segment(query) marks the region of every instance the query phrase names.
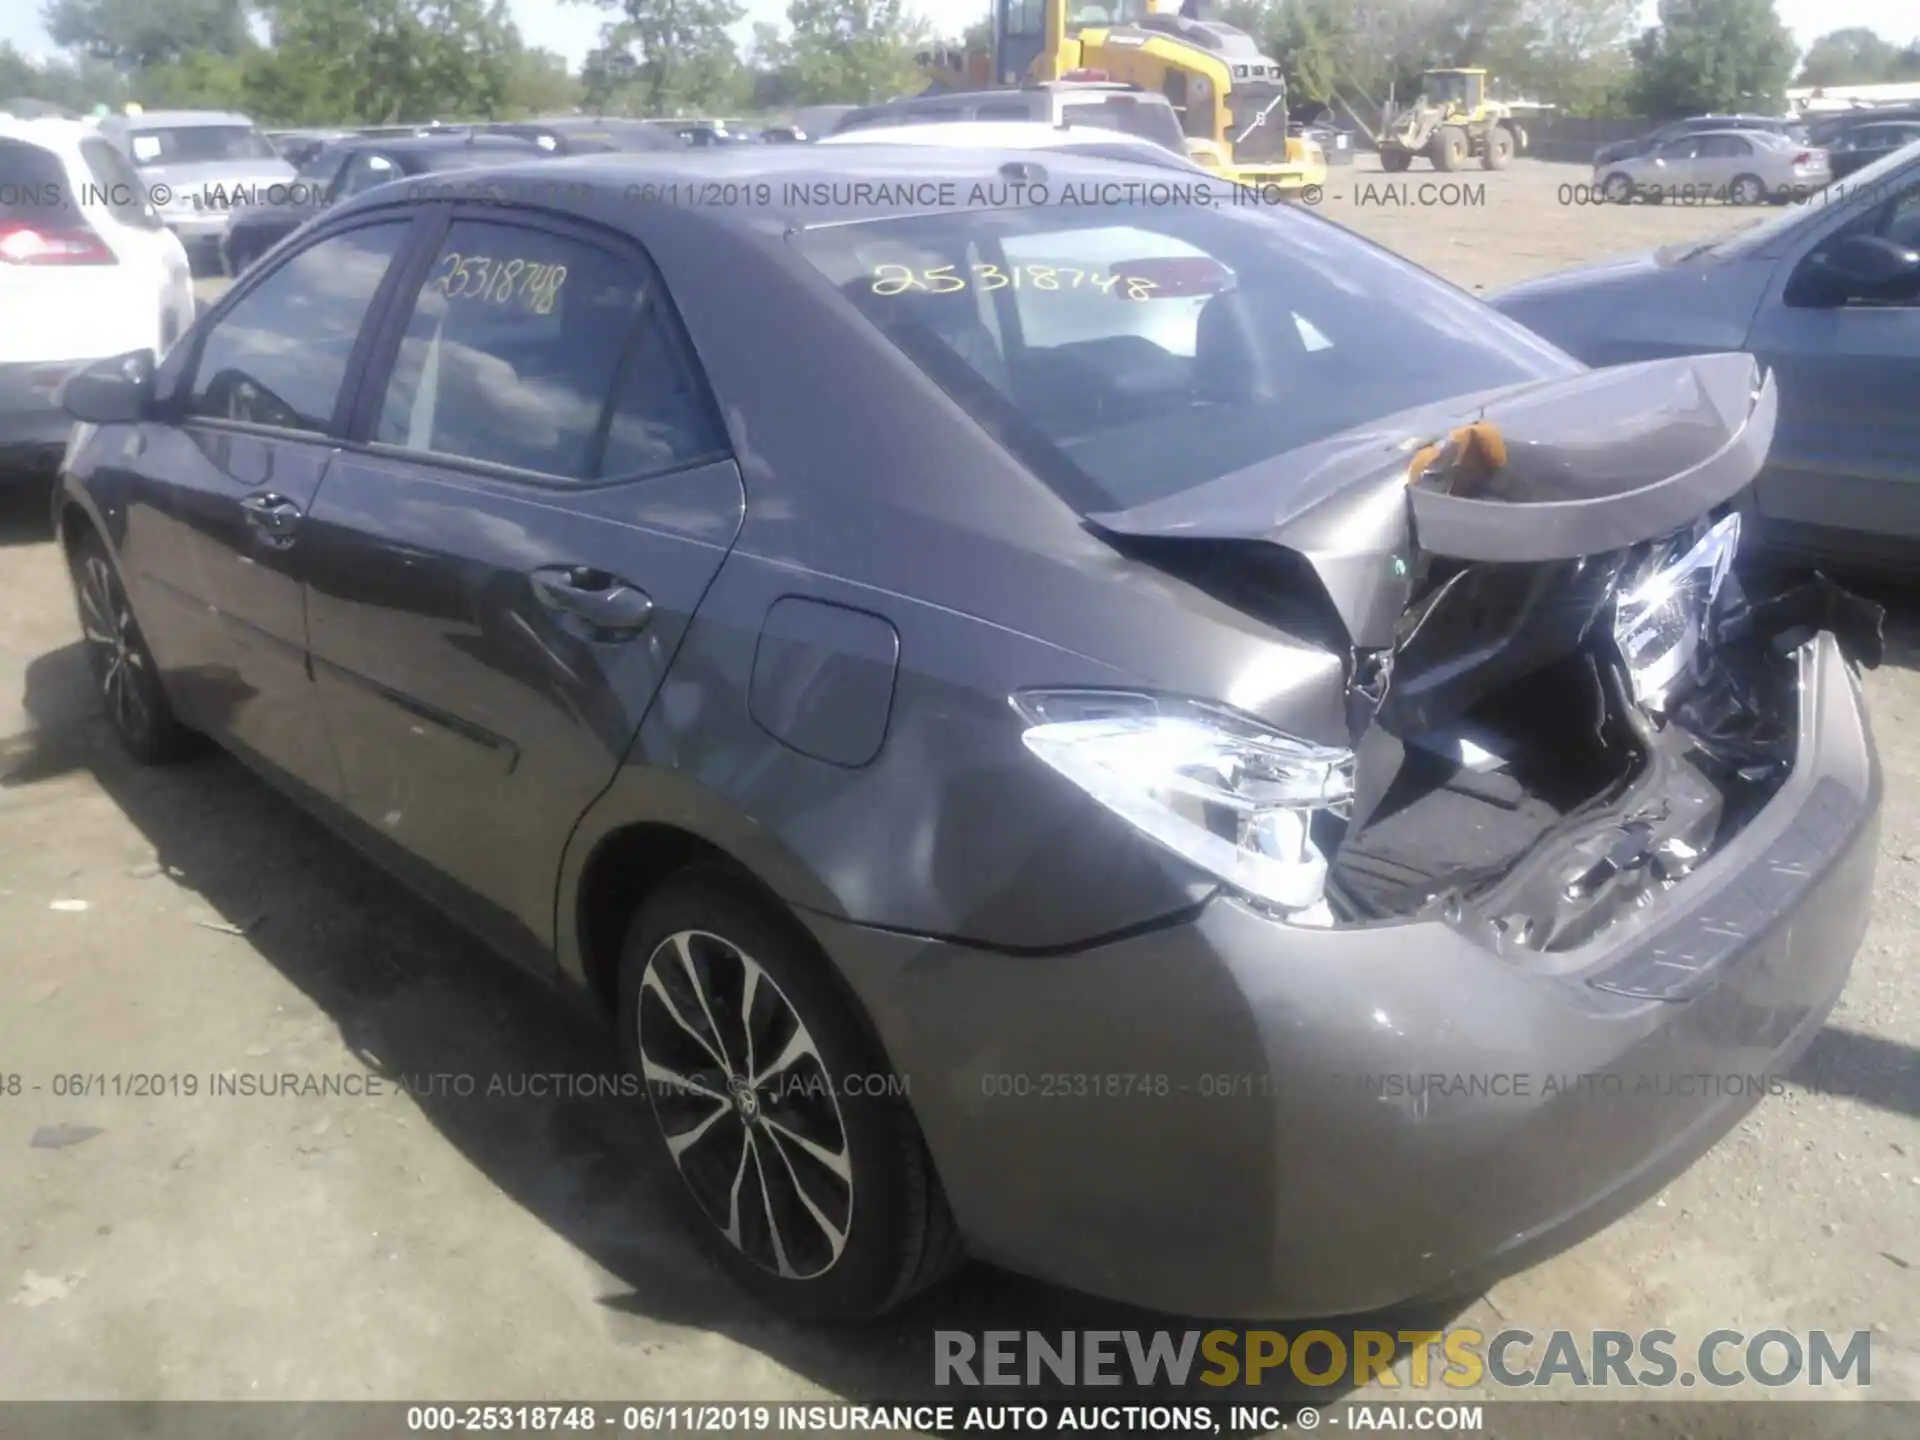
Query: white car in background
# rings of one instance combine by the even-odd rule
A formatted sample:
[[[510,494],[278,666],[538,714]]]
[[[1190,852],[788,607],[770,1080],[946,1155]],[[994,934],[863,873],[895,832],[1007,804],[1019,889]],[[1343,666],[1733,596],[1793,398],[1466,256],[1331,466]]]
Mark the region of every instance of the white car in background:
[[[1123,158],[1178,171],[1208,174],[1202,167],[1151,140],[1106,126],[1065,124],[1056,125],[1040,120],[959,121],[866,126],[829,135],[815,143],[824,146],[885,144],[979,149],[1054,150],[1092,151],[1115,158]]]
[[[0,117],[0,477],[11,467],[57,460],[72,426],[55,401],[55,392],[66,375],[92,361],[144,349],[163,354],[194,319],[195,303],[186,251],[145,199],[143,184],[125,157],[91,127],[78,121]]]

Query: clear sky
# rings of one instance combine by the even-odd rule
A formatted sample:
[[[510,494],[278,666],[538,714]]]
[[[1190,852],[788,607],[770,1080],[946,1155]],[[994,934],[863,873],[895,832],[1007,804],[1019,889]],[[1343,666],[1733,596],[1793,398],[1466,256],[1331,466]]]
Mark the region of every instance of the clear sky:
[[[1864,26],[1899,44],[1920,38],[1920,6],[1913,0],[1777,0],[1777,7],[1803,48],[1819,35],[1841,27]],[[510,7],[524,35],[532,43],[560,52],[575,67],[597,40],[600,28],[614,12],[565,0],[510,0]],[[0,38],[31,55],[51,54],[53,48],[40,19],[41,0],[0,0]],[[990,13],[990,0],[909,0],[909,5],[931,22],[942,35],[957,38],[969,23]],[[740,29],[740,40],[747,40],[752,21],[784,22],[787,0],[744,0],[748,14]],[[1653,19],[1654,4],[1648,0],[1648,21]]]

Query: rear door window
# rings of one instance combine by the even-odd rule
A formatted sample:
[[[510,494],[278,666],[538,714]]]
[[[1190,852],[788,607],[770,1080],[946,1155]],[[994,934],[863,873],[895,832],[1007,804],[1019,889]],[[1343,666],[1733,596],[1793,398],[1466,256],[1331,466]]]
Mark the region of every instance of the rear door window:
[[[639,256],[538,226],[462,219],[454,222],[417,296],[381,406],[373,439],[381,444],[575,483],[649,473],[709,459],[724,449],[717,421],[660,284]]]

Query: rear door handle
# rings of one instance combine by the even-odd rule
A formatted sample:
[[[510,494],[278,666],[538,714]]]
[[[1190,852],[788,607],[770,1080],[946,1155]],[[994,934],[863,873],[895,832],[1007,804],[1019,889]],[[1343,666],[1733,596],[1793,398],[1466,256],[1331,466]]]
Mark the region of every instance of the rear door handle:
[[[290,538],[303,517],[298,505],[282,496],[269,492],[242,498],[241,505],[251,526],[277,541],[284,541]]]
[[[639,633],[649,623],[653,603],[645,593],[623,579],[587,566],[556,566],[533,571],[529,578],[536,598],[547,608],[579,619],[597,631],[623,637]]]

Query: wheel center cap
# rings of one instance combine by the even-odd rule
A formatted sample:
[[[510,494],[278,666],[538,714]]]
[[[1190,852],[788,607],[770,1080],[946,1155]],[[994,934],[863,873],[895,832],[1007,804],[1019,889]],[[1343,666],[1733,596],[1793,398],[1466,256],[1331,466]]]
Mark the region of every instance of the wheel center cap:
[[[731,1076],[727,1083],[736,1111],[743,1121],[751,1122],[758,1118],[760,1107],[759,1099],[750,1081],[740,1076]]]

